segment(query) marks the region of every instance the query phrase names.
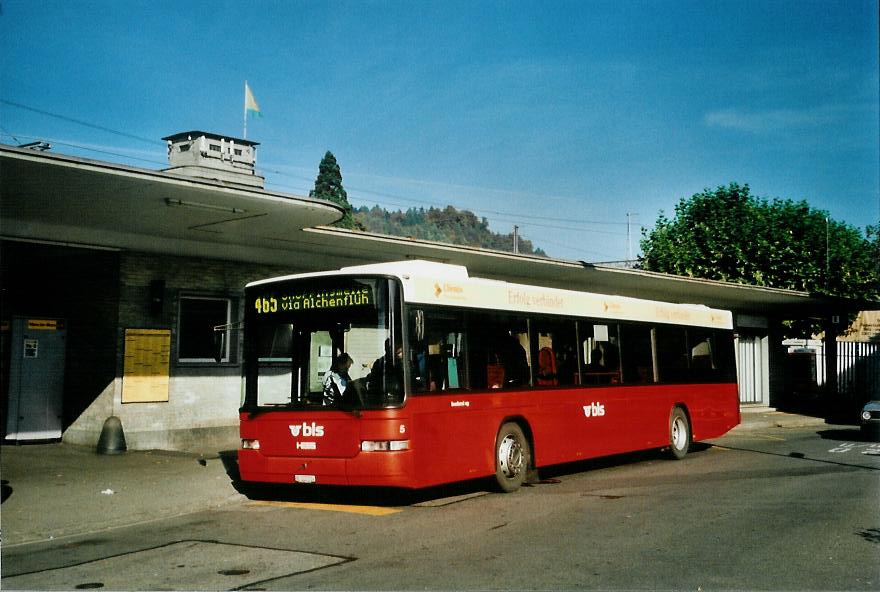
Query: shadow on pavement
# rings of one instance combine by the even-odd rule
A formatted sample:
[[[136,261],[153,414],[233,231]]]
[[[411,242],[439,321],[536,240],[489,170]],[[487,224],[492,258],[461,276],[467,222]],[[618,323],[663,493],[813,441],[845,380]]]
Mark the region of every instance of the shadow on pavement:
[[[367,505],[385,507],[408,505],[431,499],[474,492],[473,482],[415,491],[381,487],[349,487],[341,486],[253,483],[241,481],[236,450],[219,452],[220,458],[235,490],[252,500],[271,501],[282,501],[350,505]]]
[[[414,490],[385,487],[359,487],[316,485],[250,483],[241,480],[236,450],[219,452],[219,456],[235,490],[251,500],[374,506],[383,507],[394,507],[434,502],[448,498],[468,497],[497,491],[492,478],[477,479]],[[655,449],[545,467],[540,468],[540,480],[523,486],[530,487],[560,483],[560,477],[621,465],[669,458],[668,451],[661,449]],[[696,442],[691,444],[690,454],[698,454],[712,448],[711,444]]]
[[[858,428],[853,428],[849,429],[831,429],[818,431],[817,434],[823,439],[837,441],[870,442],[876,442],[879,440],[875,435],[863,432]]]

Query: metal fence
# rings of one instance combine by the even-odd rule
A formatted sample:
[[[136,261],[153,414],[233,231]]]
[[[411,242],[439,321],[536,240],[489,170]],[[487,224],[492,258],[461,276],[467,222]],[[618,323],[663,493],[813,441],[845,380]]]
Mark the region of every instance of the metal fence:
[[[861,398],[880,399],[880,343],[837,341],[837,393],[852,398]]]
[[[836,392],[843,398],[855,401],[880,398],[880,343],[870,342],[837,341],[837,387]],[[807,355],[813,357],[808,369],[804,364],[798,370],[789,365],[789,379],[796,383],[800,380],[812,380],[817,391],[827,382],[825,352],[825,344],[820,340],[800,340],[794,339],[783,342],[788,349],[789,361],[796,355]]]

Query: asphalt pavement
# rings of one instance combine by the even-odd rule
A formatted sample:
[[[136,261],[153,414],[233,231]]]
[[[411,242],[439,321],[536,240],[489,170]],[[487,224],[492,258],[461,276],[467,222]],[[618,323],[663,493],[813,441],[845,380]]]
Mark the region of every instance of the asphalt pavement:
[[[2,504],[0,508],[0,532],[3,547],[63,539],[239,503],[245,499],[235,488],[236,468],[234,451],[218,451],[213,454],[204,455],[159,451],[130,451],[113,455],[99,454],[93,449],[59,443],[48,444],[4,445],[0,449],[0,478],[2,482]],[[779,412],[768,408],[743,410],[742,423],[733,430],[818,426],[826,425],[821,418]]]

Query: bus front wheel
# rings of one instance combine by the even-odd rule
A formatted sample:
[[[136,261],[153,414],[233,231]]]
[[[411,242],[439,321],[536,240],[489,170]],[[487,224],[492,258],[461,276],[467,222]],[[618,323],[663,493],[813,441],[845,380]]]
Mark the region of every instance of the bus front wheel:
[[[669,453],[673,459],[680,460],[684,458],[687,453],[691,443],[691,434],[689,422],[687,415],[681,407],[674,407],[671,413],[669,425],[670,439]]]
[[[497,483],[501,491],[506,493],[516,491],[524,483],[530,464],[530,446],[520,426],[515,423],[507,423],[502,426],[497,435],[495,447],[495,456],[496,468],[495,475]]]

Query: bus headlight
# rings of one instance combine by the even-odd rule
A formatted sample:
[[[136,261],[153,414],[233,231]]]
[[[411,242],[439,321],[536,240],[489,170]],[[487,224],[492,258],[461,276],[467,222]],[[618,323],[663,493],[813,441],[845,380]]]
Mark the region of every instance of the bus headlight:
[[[260,448],[260,444],[259,440],[255,439],[243,439],[241,443],[242,449],[259,450]]]
[[[408,450],[410,442],[409,440],[394,440],[390,441],[362,441],[361,446],[361,451],[367,452],[386,451],[397,451]]]

